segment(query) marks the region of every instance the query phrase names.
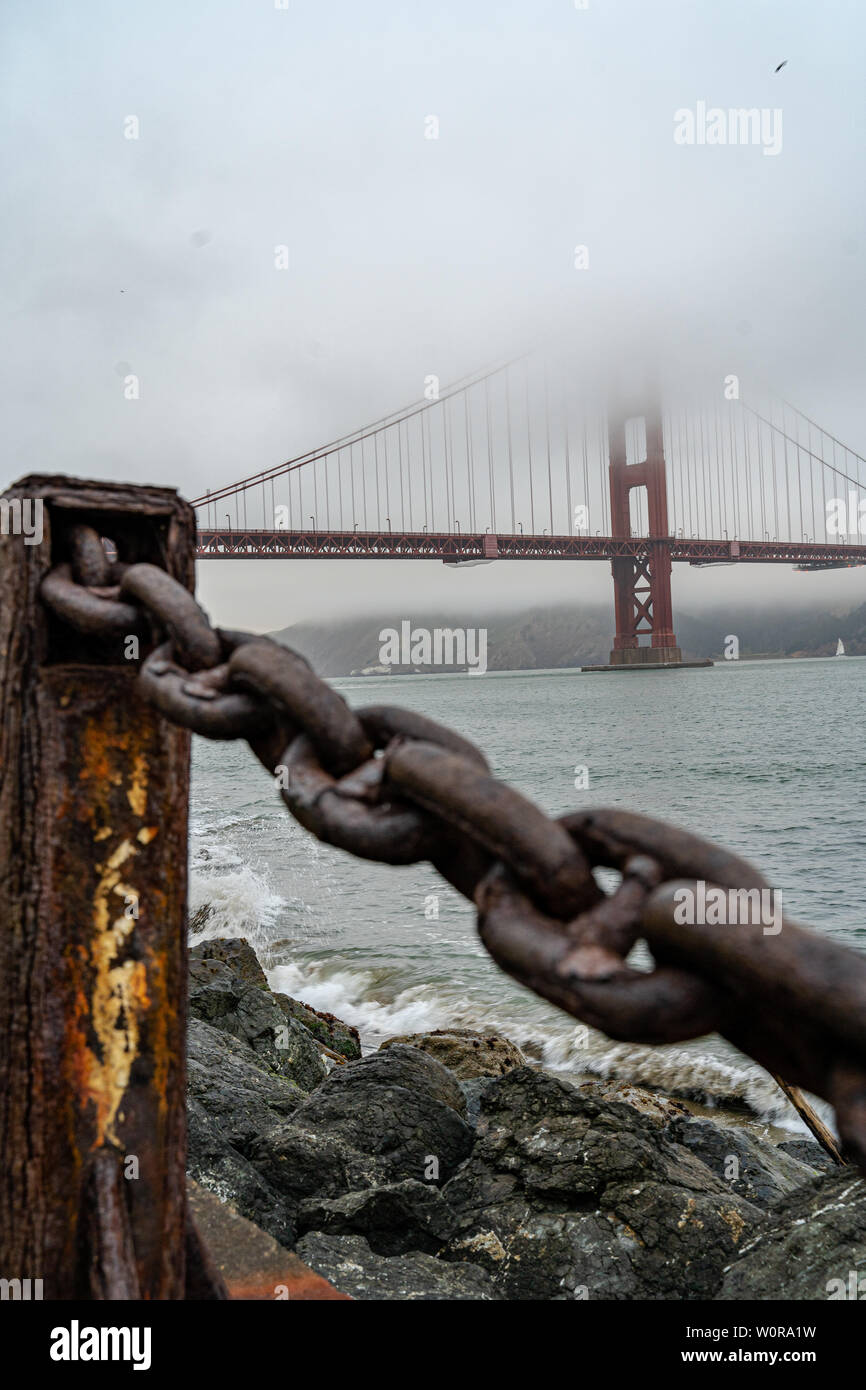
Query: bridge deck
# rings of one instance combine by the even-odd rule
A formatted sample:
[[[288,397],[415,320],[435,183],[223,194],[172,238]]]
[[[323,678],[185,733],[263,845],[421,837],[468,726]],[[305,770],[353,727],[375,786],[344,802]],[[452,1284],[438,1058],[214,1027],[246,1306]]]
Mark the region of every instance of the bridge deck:
[[[196,554],[199,559],[430,559],[461,563],[496,559],[519,560],[608,560],[620,557],[644,558],[659,541],[670,548],[672,560],[695,564],[784,563],[813,568],[839,568],[866,564],[866,545],[841,541],[835,544],[770,540],[754,541],[674,536],[652,540],[642,535],[623,539],[597,535],[468,534],[444,532],[258,530],[252,529],[199,529]]]

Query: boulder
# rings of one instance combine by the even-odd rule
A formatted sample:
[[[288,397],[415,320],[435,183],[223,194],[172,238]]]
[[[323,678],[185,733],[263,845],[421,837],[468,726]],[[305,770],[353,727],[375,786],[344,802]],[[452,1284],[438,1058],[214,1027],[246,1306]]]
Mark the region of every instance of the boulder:
[[[232,973],[249,983],[254,984],[265,990],[269,989],[267,978],[255,952],[246,938],[214,938],[200,942],[189,951],[190,960],[214,959],[228,966]]]
[[[836,1172],[839,1166],[823,1146],[813,1139],[786,1140],[776,1146],[779,1150],[790,1155],[809,1167],[815,1172]]]
[[[200,1020],[192,1019],[189,1024],[187,1121],[188,1129],[187,1173],[223,1201],[232,1202],[243,1216],[257,1223],[283,1244],[291,1244],[295,1236],[294,1209],[254,1166],[248,1154],[305,1099],[305,1093],[286,1078],[264,1071],[247,1045]]]
[[[388,1257],[375,1254],[361,1235],[306,1234],[297,1244],[297,1253],[304,1262],[324,1277],[337,1289],[360,1301],[439,1301],[494,1300],[499,1297],[488,1275],[473,1264],[450,1265],[422,1252]]]
[[[187,1048],[188,1096],[199,1101],[211,1118],[221,1126],[229,1142],[245,1153],[256,1138],[287,1118],[306,1100],[307,1094],[297,1083],[282,1075],[262,1068],[259,1056],[246,1043],[198,1018],[189,1020]]]
[[[673,1121],[668,1130],[668,1137],[683,1145],[699,1157],[716,1176],[724,1180],[731,1190],[763,1209],[768,1208],[787,1194],[809,1182],[814,1175],[814,1170],[789,1153],[762,1141],[743,1127],[721,1126],[704,1119],[681,1118]]]
[[[318,1041],[345,1058],[352,1060],[361,1057],[361,1045],[357,1029],[343,1022],[332,1014],[315,1010],[311,1007],[287,995],[275,992],[273,996],[286,1017],[304,1026]]]
[[[398,1046],[336,1068],[284,1124],[253,1146],[251,1156],[258,1170],[279,1190],[295,1202],[307,1197],[329,1197],[407,1179],[444,1182],[471,1150],[473,1133],[463,1117],[466,1102],[455,1078],[439,1062],[416,1049]]]
[[[836,1168],[832,1174],[821,1175],[783,1199],[774,1209],[765,1225],[742,1243],[737,1258],[727,1264],[718,1296],[720,1300],[835,1300],[866,1297],[866,1179],[858,1176],[856,1170]]]
[[[269,990],[238,975],[226,964],[214,957],[194,957],[190,959],[189,980],[189,1007],[191,1015],[247,1043],[261,1066],[294,1081],[305,1090],[310,1090],[327,1076],[327,1070],[316,1042],[304,1027],[285,1015]]]
[[[499,1076],[518,1066],[526,1066],[526,1058],[517,1046],[501,1035],[480,1033],[461,1029],[449,1029],[409,1035],[399,1035],[382,1042],[380,1051],[396,1045],[412,1046],[434,1057],[462,1081],[484,1076]]]
[[[577,1086],[531,1068],[520,1068],[490,1083],[482,1095],[476,1142],[468,1159],[442,1190],[458,1221],[444,1252],[447,1259],[475,1262],[487,1270],[502,1295],[514,1299],[606,1298],[708,1298],[719,1289],[723,1269],[739,1246],[765,1220],[762,1210],[735,1193],[686,1146],[669,1138],[657,1098],[647,1093],[639,1105],[609,1098],[609,1087]]]
[[[436,1254],[454,1232],[455,1219],[435,1184],[406,1179],[333,1198],[314,1197],[301,1202],[297,1220],[298,1232],[317,1231],[332,1234],[363,1234],[373,1252],[384,1255],[400,1254],[413,1250]]]

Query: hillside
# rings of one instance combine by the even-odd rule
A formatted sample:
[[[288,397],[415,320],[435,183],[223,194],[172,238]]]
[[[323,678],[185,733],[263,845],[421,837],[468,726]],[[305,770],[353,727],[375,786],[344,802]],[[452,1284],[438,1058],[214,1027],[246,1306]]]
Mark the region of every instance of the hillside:
[[[591,608],[534,608],[512,613],[411,613],[413,627],[486,627],[488,635],[488,670],[510,670],[572,667],[607,661],[612,639],[612,614],[602,606]],[[741,657],[758,656],[816,657],[833,655],[839,636],[850,655],[866,655],[866,603],[843,616],[828,610],[778,609],[738,611],[730,607],[693,616],[680,610],[675,626],[684,656],[721,658],[727,635],[739,637]],[[326,677],[345,676],[379,662],[380,630],[400,623],[391,615],[371,617],[355,617],[325,624],[298,624],[270,634],[277,640],[298,649]]]

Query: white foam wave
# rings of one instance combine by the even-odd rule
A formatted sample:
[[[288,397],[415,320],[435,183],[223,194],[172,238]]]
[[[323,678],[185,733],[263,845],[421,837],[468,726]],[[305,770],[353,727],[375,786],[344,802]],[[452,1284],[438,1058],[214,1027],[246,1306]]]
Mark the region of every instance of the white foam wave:
[[[502,1032],[545,1067],[576,1079],[602,1078],[629,1081],[711,1108],[742,1108],[764,1123],[801,1135],[809,1133],[771,1077],[746,1059],[726,1059],[699,1045],[689,1049],[612,1043],[604,1036],[577,1025],[539,1025],[505,1009],[488,1006],[434,984],[400,985],[394,969],[361,969],[333,960],[281,962],[267,972],[273,988],[298,998],[322,1011],[331,1012],[359,1029],[365,1051],[376,1047],[386,1036],[454,1027]],[[832,1111],[822,1101],[813,1102],[824,1120],[832,1126]]]
[[[245,936],[257,950],[266,951],[281,912],[287,905],[286,900],[273,891],[266,879],[246,865],[233,869],[212,866],[213,860],[201,867],[193,866],[190,879],[189,898],[189,917],[205,905],[211,909],[203,928],[195,936],[195,941],[223,936]]]

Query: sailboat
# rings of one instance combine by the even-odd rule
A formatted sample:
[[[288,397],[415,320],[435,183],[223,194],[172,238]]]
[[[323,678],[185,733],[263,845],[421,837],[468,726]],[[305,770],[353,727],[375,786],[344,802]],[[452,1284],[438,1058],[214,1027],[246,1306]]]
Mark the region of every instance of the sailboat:
[[[843,642],[840,637],[837,641],[836,657],[842,657],[846,655],[844,646]]]

